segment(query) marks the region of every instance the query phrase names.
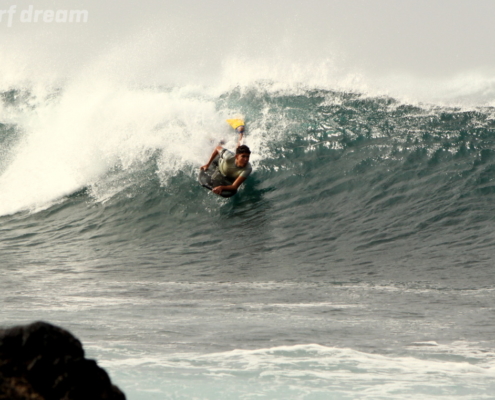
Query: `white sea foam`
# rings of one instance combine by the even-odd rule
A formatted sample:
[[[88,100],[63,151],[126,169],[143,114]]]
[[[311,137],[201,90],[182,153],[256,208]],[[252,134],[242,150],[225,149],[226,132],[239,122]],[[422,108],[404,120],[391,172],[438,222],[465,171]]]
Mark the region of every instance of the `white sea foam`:
[[[212,147],[208,140],[219,136],[226,128],[216,112],[212,101],[190,98],[175,92],[166,93],[149,90],[134,90],[116,87],[100,81],[69,86],[58,100],[40,105],[18,122],[18,129],[23,130],[22,139],[9,155],[11,161],[5,168],[0,180],[1,205],[0,214],[6,214],[25,209],[37,209],[79,189],[98,183],[99,179],[111,168],[117,165],[124,170],[147,160],[156,152],[160,153],[158,173],[164,182],[186,164],[196,165],[207,156]],[[93,193],[104,198],[107,194],[100,184]]]
[[[257,392],[258,398],[272,398],[281,399],[290,394],[291,398],[327,398],[332,397],[370,399],[420,398],[432,399],[457,394],[469,399],[484,398],[494,386],[490,384],[495,374],[495,362],[485,359],[476,365],[463,358],[456,360],[439,360],[409,356],[389,356],[366,353],[350,349],[326,347],[314,344],[308,344],[253,350],[236,350],[222,353],[204,354],[172,354],[167,356],[125,351],[111,361],[107,356],[104,366],[116,372],[117,379],[127,380],[131,370],[136,371],[137,366],[144,379],[133,388],[135,398],[147,399],[147,385],[155,385],[170,398],[184,398],[191,396],[201,387],[206,390],[200,398],[206,399],[224,398],[217,385],[227,388],[233,398],[250,398],[249,393]],[[183,378],[188,381],[178,397],[173,395],[173,389]],[[148,379],[144,376],[159,375],[163,378],[158,383]],[[102,347],[93,351],[106,351]]]

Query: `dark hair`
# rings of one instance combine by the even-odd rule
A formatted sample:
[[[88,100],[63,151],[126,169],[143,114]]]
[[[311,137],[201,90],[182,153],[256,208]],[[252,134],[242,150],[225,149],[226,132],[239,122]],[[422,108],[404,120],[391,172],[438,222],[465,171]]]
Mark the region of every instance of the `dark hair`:
[[[236,151],[236,155],[243,154],[251,154],[251,152],[248,146],[244,145],[240,145],[242,146],[237,147]]]

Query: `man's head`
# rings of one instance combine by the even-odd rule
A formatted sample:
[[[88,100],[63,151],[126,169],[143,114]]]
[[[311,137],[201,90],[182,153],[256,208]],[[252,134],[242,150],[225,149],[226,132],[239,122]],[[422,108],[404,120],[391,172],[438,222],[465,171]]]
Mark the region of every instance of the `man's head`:
[[[248,146],[244,145],[242,145],[238,147],[237,146],[235,158],[236,160],[235,162],[237,166],[242,168],[246,166],[249,161],[250,156],[251,152]]]

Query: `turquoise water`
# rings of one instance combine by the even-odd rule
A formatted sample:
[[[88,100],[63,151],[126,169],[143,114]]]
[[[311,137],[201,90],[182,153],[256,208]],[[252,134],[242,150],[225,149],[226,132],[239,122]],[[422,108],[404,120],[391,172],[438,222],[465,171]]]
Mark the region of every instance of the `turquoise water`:
[[[16,88],[3,92],[0,124],[0,253],[0,315],[3,327],[42,319],[66,327],[81,339],[89,356],[96,358],[130,399],[335,399],[492,398],[494,387],[494,299],[495,123],[493,107],[457,107],[405,102],[390,97],[312,87],[282,88],[267,81],[223,91],[197,88],[102,87],[91,93],[69,86],[40,95],[34,89]],[[233,199],[221,199],[197,184],[197,171],[221,139],[233,148],[236,138],[224,119],[239,114],[245,117],[254,173]]]

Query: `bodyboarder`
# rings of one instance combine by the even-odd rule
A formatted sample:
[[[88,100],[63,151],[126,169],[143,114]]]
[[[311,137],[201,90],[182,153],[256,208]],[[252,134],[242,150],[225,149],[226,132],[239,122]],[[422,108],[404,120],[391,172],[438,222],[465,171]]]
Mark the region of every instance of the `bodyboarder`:
[[[214,174],[219,175],[225,183],[225,185],[220,185],[212,188],[212,191],[216,194],[220,195],[224,190],[236,192],[239,187],[248,177],[252,171],[252,168],[249,160],[251,152],[248,146],[244,145],[241,145],[236,148],[235,154],[219,145],[214,150],[207,164],[206,164],[199,168],[204,171],[208,170],[212,165],[215,169]]]

